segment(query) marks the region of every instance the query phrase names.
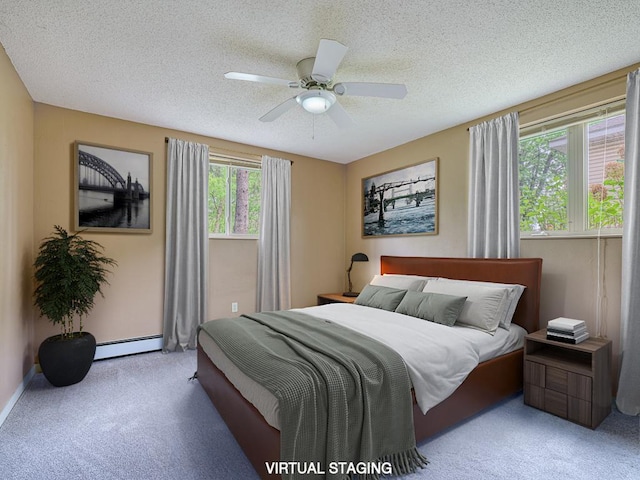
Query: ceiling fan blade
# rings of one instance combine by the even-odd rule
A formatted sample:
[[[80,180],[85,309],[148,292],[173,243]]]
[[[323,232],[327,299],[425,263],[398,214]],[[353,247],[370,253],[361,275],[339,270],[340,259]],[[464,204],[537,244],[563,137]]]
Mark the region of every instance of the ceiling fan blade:
[[[403,84],[373,83],[363,82],[347,82],[343,83],[337,83],[333,88],[334,93],[341,96],[366,96],[387,98],[400,99],[404,98],[407,93],[407,87]]]
[[[356,125],[352,119],[343,107],[336,101],[327,112],[330,118],[335,122],[338,127],[343,128],[348,128]]]
[[[276,119],[297,104],[296,97],[292,97],[280,104],[258,119],[263,122],[270,122]]]
[[[321,39],[319,45],[316,55],[311,75],[314,80],[319,83],[328,83],[333,77],[336,71],[348,49],[349,48],[334,40]]]
[[[228,72],[223,75],[227,79],[241,80],[262,83],[270,84],[287,86],[291,88],[298,88],[299,86],[298,81],[293,81],[272,77],[265,76],[246,73],[236,72]]]

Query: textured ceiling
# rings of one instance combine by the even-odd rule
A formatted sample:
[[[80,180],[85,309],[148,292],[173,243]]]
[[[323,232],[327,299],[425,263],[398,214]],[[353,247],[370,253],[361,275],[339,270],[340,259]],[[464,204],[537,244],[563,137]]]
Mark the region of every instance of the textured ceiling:
[[[304,1],[35,0],[31,1],[0,0],[0,40],[34,101],[339,162],[346,163],[560,89],[640,61],[638,34],[640,0],[531,0],[525,1],[502,0]],[[326,115],[314,116],[297,107],[270,124],[257,119],[297,92],[286,87],[223,79],[225,71],[241,71],[297,81],[295,66],[300,59],[315,55],[320,38],[334,39],[349,47],[334,81],[406,83],[408,94],[404,100],[352,97],[339,99],[357,125],[341,131]]]

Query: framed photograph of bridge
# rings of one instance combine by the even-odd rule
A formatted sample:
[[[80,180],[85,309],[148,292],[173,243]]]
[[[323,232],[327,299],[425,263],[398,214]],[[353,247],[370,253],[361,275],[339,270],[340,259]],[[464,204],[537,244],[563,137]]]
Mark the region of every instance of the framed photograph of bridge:
[[[74,206],[74,226],[76,230],[136,233],[152,233],[152,193],[151,189],[152,177],[152,153],[76,141],[74,145],[74,173],[75,183]]]
[[[424,162],[362,179],[362,234],[364,238],[384,236],[438,234],[438,158],[434,158]]]

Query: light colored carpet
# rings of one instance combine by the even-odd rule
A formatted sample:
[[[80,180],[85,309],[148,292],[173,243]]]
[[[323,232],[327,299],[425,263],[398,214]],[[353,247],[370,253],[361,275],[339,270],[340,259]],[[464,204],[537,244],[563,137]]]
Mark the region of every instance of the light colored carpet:
[[[254,479],[258,478],[197,381],[187,381],[196,369],[195,351],[165,355],[156,352],[96,362],[83,383],[63,388],[51,387],[41,374],[35,377],[0,429],[0,479],[181,479]],[[523,479],[638,479],[640,470],[640,419],[613,412],[596,431],[592,431],[523,405],[520,395],[418,446],[431,463],[425,469],[404,478],[408,480]]]
[[[0,479],[186,479],[200,480],[208,478],[258,478],[197,381],[188,382],[196,368],[195,351],[164,355],[157,352],[95,362],[86,378],[79,384],[61,388],[52,387],[41,374],[36,376],[7,418],[0,431]]]

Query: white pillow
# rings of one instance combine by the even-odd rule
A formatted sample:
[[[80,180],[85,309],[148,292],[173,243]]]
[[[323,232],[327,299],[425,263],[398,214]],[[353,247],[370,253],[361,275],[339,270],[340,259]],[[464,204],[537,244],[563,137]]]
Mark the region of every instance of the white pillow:
[[[501,317],[499,326],[508,330],[519,301],[526,287],[518,284],[508,284],[492,282],[471,281],[452,279],[441,277],[440,276],[439,281],[464,283],[483,286],[503,288],[509,289],[508,300],[504,313]]]
[[[412,275],[390,274],[386,274],[382,275],[375,275],[369,284],[374,285],[387,287],[420,292],[424,287],[430,277],[424,277]]]
[[[464,282],[445,282],[438,280],[429,280],[422,292],[429,292],[468,297],[456,323],[484,331],[494,336],[508,306],[508,295],[509,289],[476,285]]]

